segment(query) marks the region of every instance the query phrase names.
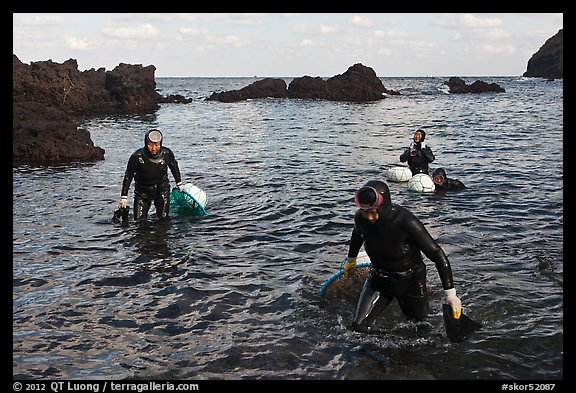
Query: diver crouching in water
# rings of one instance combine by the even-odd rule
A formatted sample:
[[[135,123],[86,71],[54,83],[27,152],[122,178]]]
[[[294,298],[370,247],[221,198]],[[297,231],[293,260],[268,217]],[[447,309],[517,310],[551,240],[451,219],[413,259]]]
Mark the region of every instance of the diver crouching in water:
[[[457,179],[454,179],[447,177],[446,172],[443,168],[438,168],[433,171],[432,177],[435,187],[436,192],[449,191],[459,191],[463,190],[467,188],[465,184],[461,181]]]

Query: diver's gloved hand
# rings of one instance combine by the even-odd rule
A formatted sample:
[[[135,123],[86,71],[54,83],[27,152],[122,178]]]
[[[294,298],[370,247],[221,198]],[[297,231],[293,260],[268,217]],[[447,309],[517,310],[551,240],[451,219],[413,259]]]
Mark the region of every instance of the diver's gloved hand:
[[[445,295],[444,302],[444,303],[448,304],[452,309],[454,319],[459,319],[461,315],[462,305],[461,300],[456,296],[456,292],[455,288],[450,288],[452,289],[444,290]]]
[[[119,203],[119,207],[123,209],[126,208],[127,204],[128,197],[126,196],[122,196],[120,201]]]
[[[179,190],[179,192],[181,192],[185,189],[184,188],[183,182],[178,183],[176,184]]]
[[[356,268],[357,261],[357,257],[347,257],[346,260],[346,264],[344,268],[344,275],[347,276],[348,276],[348,274],[351,269]]]

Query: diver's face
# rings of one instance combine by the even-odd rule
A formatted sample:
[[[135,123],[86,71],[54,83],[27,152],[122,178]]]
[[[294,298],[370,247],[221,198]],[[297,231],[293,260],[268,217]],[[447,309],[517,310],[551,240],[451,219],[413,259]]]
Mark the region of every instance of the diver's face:
[[[363,217],[367,219],[371,224],[375,224],[378,220],[379,216],[378,212],[376,208],[372,208],[374,209],[360,209],[360,211]]]
[[[433,182],[437,185],[442,186],[445,180],[445,178],[444,177],[440,175],[437,175],[433,177]]]
[[[422,141],[422,133],[417,131],[417,132],[414,133],[413,138],[414,142],[417,143],[418,143]]]
[[[156,155],[160,150],[161,146],[161,143],[159,142],[154,142],[148,141],[147,146],[147,147],[149,151],[152,155]]]

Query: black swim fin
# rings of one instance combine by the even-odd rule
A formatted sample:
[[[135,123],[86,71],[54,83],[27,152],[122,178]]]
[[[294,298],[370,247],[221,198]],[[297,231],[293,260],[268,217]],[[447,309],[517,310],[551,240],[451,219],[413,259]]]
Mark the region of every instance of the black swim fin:
[[[453,317],[452,308],[447,304],[442,304],[443,314],[447,336],[451,342],[461,343],[467,339],[470,334],[482,327],[481,323],[472,320],[462,313],[459,319],[454,319]]]

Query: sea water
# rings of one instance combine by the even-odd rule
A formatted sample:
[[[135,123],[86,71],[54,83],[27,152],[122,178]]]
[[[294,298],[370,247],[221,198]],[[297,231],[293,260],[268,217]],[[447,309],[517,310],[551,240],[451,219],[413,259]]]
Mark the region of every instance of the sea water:
[[[97,117],[81,121],[96,145],[105,149],[105,160],[96,163],[13,168],[13,240],[12,245],[13,379],[216,379],[545,380],[563,380],[563,81],[514,77],[464,77],[468,85],[478,79],[504,87],[505,93],[449,95],[442,77],[423,78],[381,78],[386,88],[402,93],[376,102],[356,103],[289,99],[264,99],[225,103],[204,100],[213,92],[240,89],[257,78],[157,78],[157,89],[162,95],[181,94],[194,100],[188,104],[162,104],[156,114]],[[442,287],[434,264],[426,258],[431,306],[428,321],[422,326],[407,322],[394,301],[375,323],[376,335],[350,331],[355,302],[327,302],[319,296],[320,285],[340,267],[353,228],[354,192],[369,179],[385,179],[388,168],[404,165],[398,159],[417,128],[423,128],[436,158],[430,168],[444,167],[449,177],[461,180],[468,188],[465,192],[434,195],[406,192],[406,183],[389,183],[392,201],[406,207],[418,216],[449,257],[464,313],[484,326],[461,345],[448,342],[441,313]],[[164,131],[164,145],[174,150],[184,180],[204,189],[210,200],[205,217],[173,216],[169,223],[156,222],[153,206],[149,221],[123,226],[110,220],[120,200],[121,184],[130,153],[144,145],[144,133],[153,127]]]

